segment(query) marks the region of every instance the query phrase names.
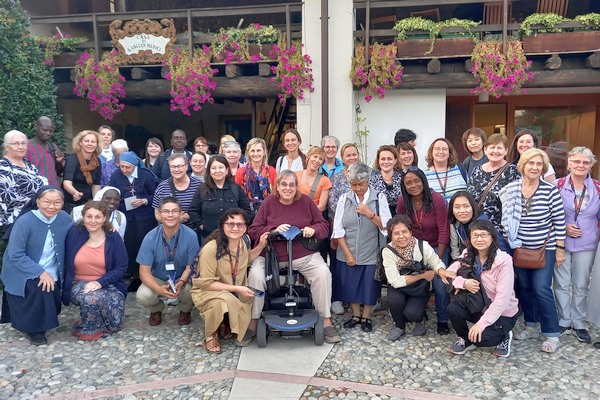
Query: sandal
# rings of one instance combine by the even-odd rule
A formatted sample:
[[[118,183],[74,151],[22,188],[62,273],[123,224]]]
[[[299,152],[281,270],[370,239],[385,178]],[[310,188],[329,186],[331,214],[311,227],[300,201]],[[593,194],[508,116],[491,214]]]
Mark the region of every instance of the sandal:
[[[204,346],[207,352],[210,353],[217,354],[221,353],[221,347],[219,341],[218,342],[217,331],[210,336],[204,340]]]
[[[362,318],[358,316],[353,316],[353,317],[343,323],[343,327],[347,329],[352,328],[353,328],[356,326],[361,324],[362,320]]]
[[[218,329],[218,333],[220,337],[226,340],[233,338],[233,335],[230,328],[229,324],[222,322],[219,327]]]
[[[372,320],[368,318],[362,318],[361,327],[362,331],[367,332],[372,332],[373,328]]]
[[[556,352],[558,348],[560,343],[559,338],[556,338],[546,337],[540,348],[542,352],[550,353],[554,353]]]
[[[514,335],[514,339],[519,340],[526,340],[538,337],[539,333],[531,327],[525,327],[525,329],[521,331]]]

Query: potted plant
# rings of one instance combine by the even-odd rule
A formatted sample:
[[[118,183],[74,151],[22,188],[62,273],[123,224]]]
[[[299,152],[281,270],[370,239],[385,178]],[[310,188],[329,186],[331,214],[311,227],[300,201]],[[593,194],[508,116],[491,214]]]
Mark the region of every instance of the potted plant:
[[[256,62],[264,59],[268,59],[271,51],[273,50],[274,44],[278,42],[281,32],[272,26],[273,25],[264,26],[258,23],[253,23],[246,28],[246,37],[248,41],[248,46],[249,54],[251,57],[251,61]]]
[[[506,52],[502,53],[502,41],[494,40],[483,41],[476,44],[471,57],[471,61],[473,62],[472,73],[478,83],[475,89],[470,92],[474,94],[481,93],[487,93],[497,98],[515,94],[526,93],[522,87],[525,83],[533,78],[533,74],[527,71],[531,68],[531,61],[528,61],[523,50],[522,42],[512,39],[507,42]]]
[[[269,80],[272,82],[276,82],[281,91],[278,95],[279,100],[282,105],[286,103],[287,99],[293,96],[300,100],[304,98],[304,90],[311,92],[314,90],[313,85],[314,80],[311,67],[312,61],[309,55],[302,52],[304,45],[299,42],[293,42],[289,49],[286,45],[284,34],[279,41],[274,47],[270,54],[271,58],[278,60],[277,65],[271,66],[271,70],[276,75]]]
[[[397,47],[395,44],[384,45],[384,44],[375,43],[372,47],[372,51],[369,64],[366,63],[365,50],[363,44],[356,44],[355,49],[355,55],[352,60],[352,64],[350,74],[350,78],[354,86],[359,89],[364,95],[364,100],[369,103],[374,96],[385,99],[385,91],[395,88],[402,82],[401,77],[403,73],[403,68],[401,64],[396,61]]]
[[[175,111],[179,110],[185,115],[192,115],[190,110],[199,111],[204,103],[213,103],[212,91],[216,88],[216,82],[212,79],[214,75],[219,70],[211,68],[211,50],[204,45],[201,49],[195,49],[191,61],[189,54],[189,48],[176,48],[164,63],[169,68],[169,72],[164,77],[171,82],[170,96],[171,94],[170,110]]]
[[[119,72],[118,54],[117,50],[113,49],[112,51],[103,53],[101,60],[98,63],[92,53],[84,52],[78,60],[75,67],[75,81],[74,94],[82,98],[87,98],[89,102],[90,111],[96,111],[105,119],[110,121],[118,113],[124,109],[124,105],[119,101],[127,95],[124,87],[125,79]]]
[[[573,22],[568,19],[556,14],[550,13],[539,13],[528,16],[521,24],[520,31],[522,35],[523,45],[527,54],[540,54],[562,52],[582,52],[595,51],[599,48],[600,38],[600,14],[592,13],[584,15],[576,16],[573,21],[578,22],[581,27],[569,28],[565,28],[561,26],[564,22]]]
[[[68,33],[45,36],[34,36],[35,43],[36,41],[44,51],[45,57],[44,64],[51,67],[56,65],[61,66],[73,66],[81,54],[69,57],[58,57],[65,52],[75,52],[77,45],[88,41],[87,37],[73,37]]]
[[[399,20],[393,28],[398,32],[397,38],[398,54],[401,58],[405,58],[429,56],[435,57],[452,56],[466,56],[470,55],[474,45],[474,35],[470,30],[481,23],[474,21],[454,18],[440,22],[436,22],[419,17],[411,17]],[[427,36],[419,37],[426,40],[413,40],[418,37],[409,35],[411,31],[424,31],[428,32]],[[452,29],[454,28],[461,28],[460,30]],[[438,39],[441,35],[442,39]]]
[[[219,32],[211,44],[211,49],[214,61],[228,64],[232,62],[241,62],[249,60],[248,45],[246,30],[239,28],[221,28]]]

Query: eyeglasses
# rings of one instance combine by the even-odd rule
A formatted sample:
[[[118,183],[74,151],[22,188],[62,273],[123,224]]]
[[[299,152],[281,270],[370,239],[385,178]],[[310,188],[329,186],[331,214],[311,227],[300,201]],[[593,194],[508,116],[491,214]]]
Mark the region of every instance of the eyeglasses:
[[[236,228],[239,229],[243,229],[246,227],[246,223],[227,222],[224,223],[224,224],[227,228],[232,229]]]
[[[160,210],[161,215],[167,216],[168,215],[176,215],[180,213],[182,211],[178,209],[173,209],[175,210]]]
[[[415,172],[419,170],[419,168],[415,166],[412,166],[405,168],[402,172],[403,175],[407,174],[409,172]]]
[[[592,164],[591,161],[587,160],[570,160],[568,161],[575,165],[582,165],[586,167],[590,166]]]
[[[280,186],[283,188],[287,188],[294,189],[296,187],[296,183],[292,183],[294,182],[288,184],[287,182],[280,182],[279,185]]]
[[[169,165],[169,168],[172,169],[183,169],[187,166],[184,164],[182,165]]]
[[[54,201],[54,202],[47,200],[40,200],[40,204],[44,207],[48,207],[53,206],[57,208],[62,208],[63,202],[61,201]]]
[[[487,239],[491,237],[491,234],[487,232],[482,232],[484,233],[475,233],[471,234],[471,239],[474,240],[479,238],[483,239]]]
[[[28,143],[26,141],[24,142],[16,142],[6,143],[9,145],[15,147],[27,147]]]
[[[442,147],[435,147],[434,146],[433,151],[440,152],[448,152],[449,150],[449,148],[445,147],[446,148]]]

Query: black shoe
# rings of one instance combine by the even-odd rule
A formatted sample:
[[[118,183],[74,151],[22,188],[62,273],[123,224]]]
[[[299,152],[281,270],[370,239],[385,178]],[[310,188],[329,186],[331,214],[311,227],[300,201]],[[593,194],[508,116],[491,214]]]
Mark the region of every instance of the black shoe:
[[[353,316],[353,317],[343,323],[343,327],[348,329],[353,328],[358,325],[361,324],[362,318],[357,316]]]
[[[587,330],[588,329],[574,329],[575,335],[579,341],[586,343],[591,343],[591,338]]]
[[[600,349],[600,342],[595,342],[594,344],[593,342],[593,347],[597,349]]]
[[[43,345],[47,345],[48,341],[46,335],[45,337],[45,332],[38,332],[36,333],[29,333],[29,338],[31,343],[38,346]]]
[[[571,334],[572,332],[571,326],[567,327],[560,326],[560,337],[562,337],[564,335]]]
[[[448,335],[450,332],[450,330],[447,322],[438,322],[437,325],[437,333],[441,335]]]
[[[372,320],[368,318],[363,318],[361,323],[361,327],[362,331],[367,332],[372,332],[373,329]]]
[[[141,284],[142,283],[140,279],[138,278],[132,278],[130,284],[127,289],[128,292],[136,292]]]

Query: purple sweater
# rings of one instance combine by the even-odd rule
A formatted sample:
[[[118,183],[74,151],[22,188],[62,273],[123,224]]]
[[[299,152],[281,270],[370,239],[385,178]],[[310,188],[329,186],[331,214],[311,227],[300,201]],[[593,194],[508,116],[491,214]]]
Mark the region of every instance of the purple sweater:
[[[263,233],[272,231],[282,224],[289,224],[302,229],[307,226],[315,229],[315,236],[319,239],[323,239],[327,237],[329,233],[329,224],[323,217],[321,212],[310,198],[303,194],[299,200],[289,205],[282,204],[276,196],[268,196],[264,201],[247,232],[253,240],[257,241]],[[315,252],[308,250],[298,241],[294,241],[292,246],[293,260],[309,255]],[[287,261],[288,257],[287,254],[285,241],[278,241],[274,244],[277,255],[279,261]],[[264,257],[265,252],[261,253]]]
[[[484,312],[481,318],[476,323],[482,330],[496,322],[501,316],[512,317],[518,312],[518,300],[515,295],[514,288],[514,272],[513,268],[512,257],[501,250],[497,250],[495,259],[491,269],[481,272],[481,281],[491,302],[489,306]],[[452,283],[455,288],[464,289],[464,285],[465,279],[461,277],[456,277]],[[456,261],[447,270],[456,272],[460,267],[460,262]],[[460,257],[466,257],[466,249]]]
[[[577,223],[582,233],[582,237],[574,238],[567,235],[565,241],[565,246],[566,250],[571,252],[584,251],[595,251],[598,245],[599,230],[598,225],[600,218],[600,199],[592,178],[588,176],[584,182],[586,189],[586,198],[589,194],[589,201],[578,215]],[[564,186],[560,189],[560,193],[563,203],[563,207],[565,215],[565,222],[568,224],[575,224],[575,210],[574,203],[575,193],[570,183],[570,175],[567,175]]]
[[[423,218],[421,222],[422,230],[415,215],[410,216],[413,222],[412,232],[414,237],[421,240],[427,241],[433,248],[437,248],[439,244],[443,244],[448,245],[450,241],[449,228],[447,218],[447,206],[442,196],[436,192],[432,191],[433,209],[431,212],[423,214]],[[398,200],[397,209],[397,214],[406,214],[406,210],[404,204],[404,199],[402,195]],[[421,220],[421,214],[417,211],[417,215]]]

